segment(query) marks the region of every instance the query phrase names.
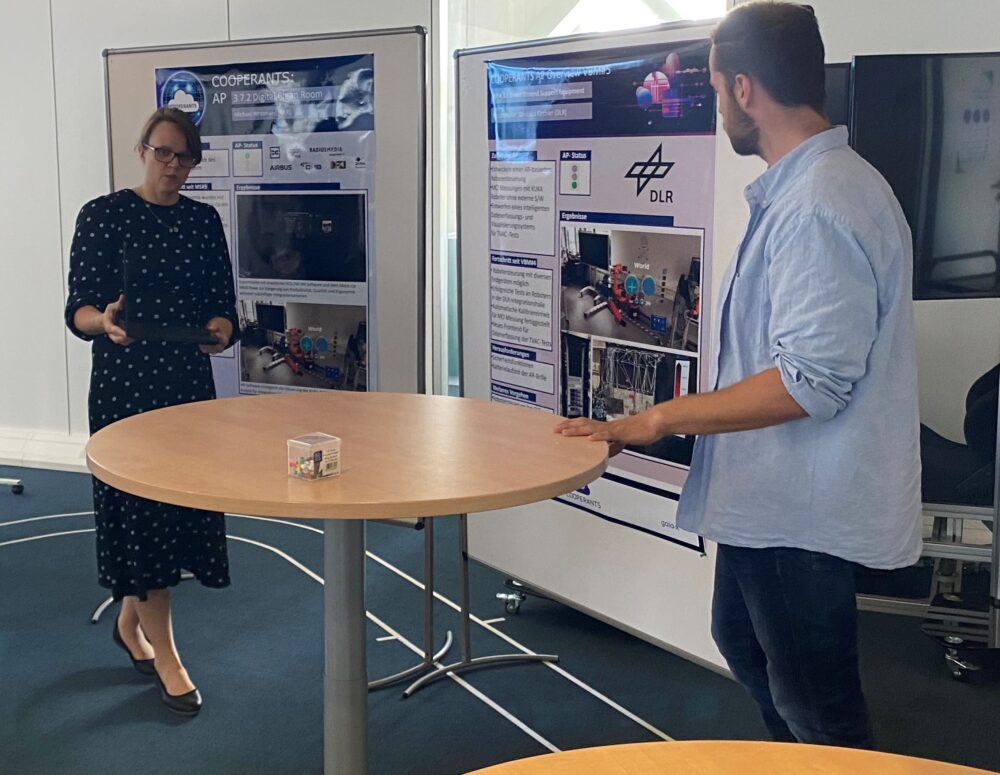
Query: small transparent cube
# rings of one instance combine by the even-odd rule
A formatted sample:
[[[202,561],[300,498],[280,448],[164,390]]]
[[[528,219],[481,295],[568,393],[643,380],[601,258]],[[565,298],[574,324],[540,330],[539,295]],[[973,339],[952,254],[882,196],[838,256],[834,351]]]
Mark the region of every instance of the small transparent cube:
[[[287,440],[288,458],[288,472],[290,476],[308,480],[314,480],[339,475],[341,470],[340,457],[340,438],[321,432],[315,432]]]

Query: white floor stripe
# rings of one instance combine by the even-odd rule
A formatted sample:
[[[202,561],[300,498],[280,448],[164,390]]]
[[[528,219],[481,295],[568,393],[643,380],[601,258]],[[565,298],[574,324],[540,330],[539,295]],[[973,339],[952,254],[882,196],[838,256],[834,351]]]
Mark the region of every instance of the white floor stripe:
[[[494,619],[483,620],[484,624],[490,625],[502,623],[506,621],[506,618],[496,618]]]
[[[85,511],[83,512],[78,512],[40,516],[3,522],[0,522],[0,527],[3,527],[31,522],[69,517],[91,515],[94,511]]]
[[[450,678],[502,716],[538,742],[552,752],[559,752],[559,749],[511,713],[458,676],[449,674]],[[227,538],[266,549],[281,557],[313,579],[325,586],[324,579],[279,549],[263,543],[237,536],[227,534]],[[367,618],[387,633],[390,637],[399,641],[410,650],[422,657],[424,652],[400,633],[370,612],[366,611]],[[441,662],[434,662],[436,667],[442,667]]]
[[[545,661],[544,665],[656,736],[667,741],[675,740],[668,735],[576,677],[558,665]],[[526,654],[537,654],[491,625],[499,620],[483,620],[472,614],[471,620]],[[320,534],[324,534],[321,529],[284,519],[269,518],[240,514],[226,514],[230,516],[259,521],[271,522],[294,527]],[[371,552],[366,551],[366,556],[420,589],[424,589],[423,583]],[[46,519],[86,515],[94,512],[78,512],[31,518],[10,522],[0,523],[0,527],[7,525]],[[277,553],[312,577],[312,572],[281,551],[249,540],[233,537],[235,539],[267,548]],[[435,591],[434,597],[457,612],[462,611],[459,605]],[[93,529],[48,535],[68,535],[83,532],[93,532]],[[1,546],[33,539],[20,539],[0,544]]]
[[[665,733],[571,674],[557,664],[545,661],[543,664],[605,704],[628,718],[654,735],[665,741],[675,740]],[[486,622],[473,614],[469,618],[474,622],[508,643],[525,654],[532,654],[536,653]],[[419,588],[424,590],[424,585],[413,577],[370,552],[365,552],[370,558]],[[435,590],[433,597],[457,611],[461,611],[460,606],[439,593]]]
[[[655,736],[666,741],[675,741],[672,737],[573,675],[557,664],[544,661],[544,665],[611,708],[620,713]],[[491,625],[494,620],[482,620],[473,614],[469,617],[474,622],[508,643],[525,654],[532,654],[536,653]],[[415,586],[422,590],[425,588],[423,583],[370,551],[365,551],[368,557]],[[248,515],[232,514],[234,516],[289,525],[322,534],[322,530],[298,523],[278,519],[255,517]],[[460,606],[435,590],[434,597],[458,612],[462,611]]]
[[[555,753],[561,750],[525,724],[512,714],[459,676],[454,674],[448,674],[448,677],[479,699],[550,751]],[[419,656],[423,656],[424,651],[375,617],[369,615],[373,622],[387,631],[396,635],[401,642]],[[441,662],[434,662],[436,667],[442,667]]]
[[[227,513],[226,516],[235,517],[251,520],[277,523],[283,525],[290,526],[317,533],[322,535],[324,530],[285,519],[263,517],[232,513]]]
[[[281,557],[320,584],[324,584],[323,578],[299,562],[283,551],[269,545],[258,542],[254,540],[227,534],[227,538],[240,542],[263,548]]]
[[[467,691],[552,752],[556,752],[560,750],[497,703],[458,676],[450,674],[448,677]],[[273,553],[285,560],[322,585],[325,585],[324,579],[286,553],[272,546],[246,538],[227,534],[228,539],[256,546]],[[372,613],[366,611],[367,618],[419,656],[423,656],[423,651]],[[61,536],[96,532],[93,528],[78,530],[57,532],[0,542],[0,547]],[[434,662],[436,667],[442,667],[441,662]]]
[[[84,529],[44,534],[0,542],[0,547],[49,538],[86,533],[92,533],[96,531],[93,527],[88,529]]]

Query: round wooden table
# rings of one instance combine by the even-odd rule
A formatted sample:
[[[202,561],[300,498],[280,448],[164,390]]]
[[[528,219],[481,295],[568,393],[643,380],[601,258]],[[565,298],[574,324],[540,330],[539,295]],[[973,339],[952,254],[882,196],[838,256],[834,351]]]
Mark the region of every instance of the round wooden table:
[[[662,775],[669,773],[688,775],[852,775],[875,773],[881,775],[989,775],[987,771],[940,762],[876,752],[827,746],[745,741],[686,741],[632,744],[580,749],[513,761],[478,770],[468,775]]]
[[[485,401],[421,395],[330,391],[235,398],[181,405],[141,414],[107,426],[92,437],[87,446],[87,465],[96,478],[125,492],[166,503],[222,512],[325,520],[324,539],[325,656],[324,755],[326,773],[363,774],[367,766],[367,676],[365,630],[363,520],[375,518],[428,517],[485,511],[530,503],[570,492],[599,477],[607,465],[607,446],[552,433],[559,418],[546,413]],[[318,430],[341,438],[342,473],[337,477],[312,482],[287,476],[287,439]]]

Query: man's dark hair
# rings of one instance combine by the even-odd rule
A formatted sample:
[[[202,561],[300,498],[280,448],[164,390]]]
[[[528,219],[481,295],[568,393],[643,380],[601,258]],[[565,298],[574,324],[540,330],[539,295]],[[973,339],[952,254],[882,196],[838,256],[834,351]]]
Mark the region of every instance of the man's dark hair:
[[[732,90],[736,74],[745,74],[757,80],[778,103],[788,107],[807,106],[825,116],[825,51],[814,12],[810,7],[784,2],[762,2],[737,5],[718,25],[711,35],[715,54],[714,67],[725,76],[727,87]]]

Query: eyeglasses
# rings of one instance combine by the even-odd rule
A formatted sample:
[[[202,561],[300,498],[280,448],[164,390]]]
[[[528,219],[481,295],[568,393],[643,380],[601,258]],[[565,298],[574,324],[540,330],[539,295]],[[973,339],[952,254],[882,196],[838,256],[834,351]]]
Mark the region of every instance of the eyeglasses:
[[[176,158],[180,166],[187,169],[193,168],[197,165],[199,160],[193,155],[187,152],[178,153],[167,147],[155,147],[143,142],[143,147],[153,152],[156,160],[164,164],[169,164]]]

